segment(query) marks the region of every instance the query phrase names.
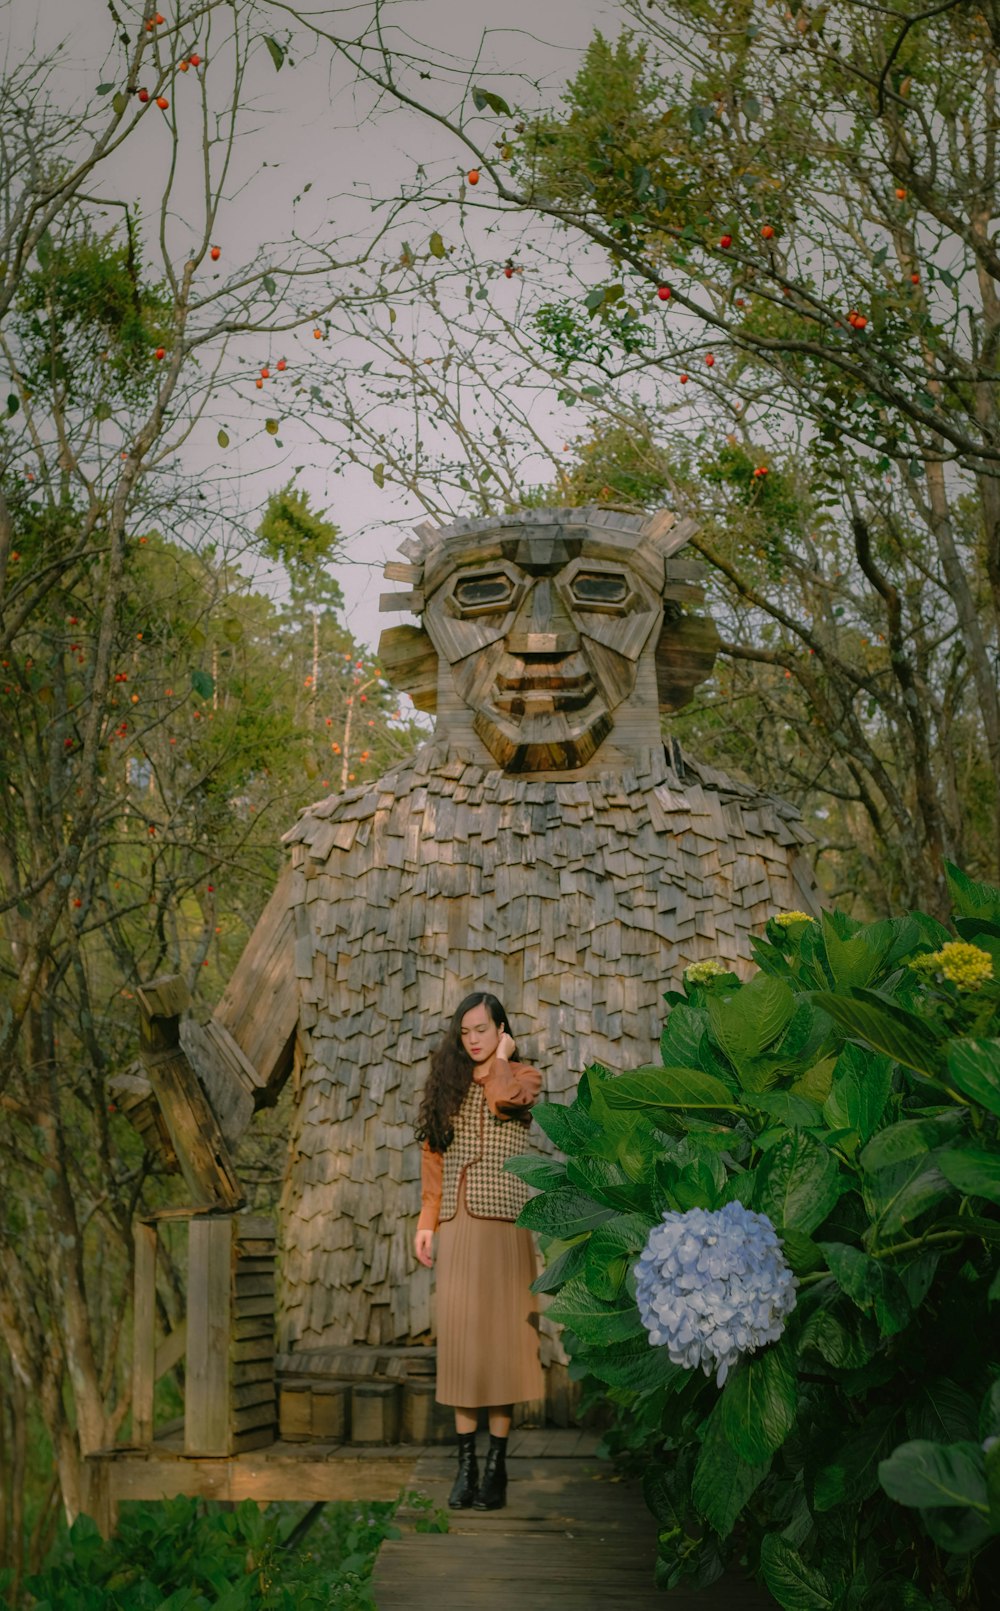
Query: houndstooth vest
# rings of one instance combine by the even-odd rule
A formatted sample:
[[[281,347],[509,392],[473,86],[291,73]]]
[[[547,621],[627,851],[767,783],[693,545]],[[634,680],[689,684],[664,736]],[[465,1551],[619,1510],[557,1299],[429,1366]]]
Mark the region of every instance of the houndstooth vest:
[[[472,1216],[513,1221],[533,1193],[523,1181],[503,1170],[504,1160],[527,1150],[526,1127],[515,1119],[498,1119],[488,1107],[483,1086],[473,1080],[454,1119],[454,1137],[444,1154],[442,1198],[439,1216],[440,1221],[454,1217],[457,1210],[459,1182],[464,1169],[466,1185],[466,1208]]]

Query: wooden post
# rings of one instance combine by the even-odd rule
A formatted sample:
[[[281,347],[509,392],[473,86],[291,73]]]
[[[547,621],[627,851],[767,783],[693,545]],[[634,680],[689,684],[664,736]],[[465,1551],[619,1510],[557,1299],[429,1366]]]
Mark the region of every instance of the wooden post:
[[[230,1342],[231,1326],[233,1217],[229,1215],[193,1217],[189,1230],[185,1404],[185,1454],[200,1456],[230,1453]]]
[[[157,1229],[155,1224],[137,1220],[133,1223],[134,1265],[133,1306],[132,1415],[132,1442],[141,1446],[149,1445],[153,1440],[154,1418],[156,1288],[155,1277],[157,1246]]]

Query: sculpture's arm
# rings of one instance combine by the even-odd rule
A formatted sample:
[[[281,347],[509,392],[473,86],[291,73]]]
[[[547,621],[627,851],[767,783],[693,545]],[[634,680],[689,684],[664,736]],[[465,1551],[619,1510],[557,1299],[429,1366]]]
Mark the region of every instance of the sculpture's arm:
[[[443,1154],[435,1152],[431,1149],[429,1142],[425,1141],[422,1146],[421,1165],[421,1209],[418,1221],[418,1230],[436,1231],[438,1226],[443,1184]]]

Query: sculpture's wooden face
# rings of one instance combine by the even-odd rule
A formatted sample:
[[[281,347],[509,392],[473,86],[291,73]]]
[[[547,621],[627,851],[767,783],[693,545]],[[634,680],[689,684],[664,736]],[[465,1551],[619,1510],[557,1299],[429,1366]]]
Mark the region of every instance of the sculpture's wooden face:
[[[551,529],[512,537],[468,538],[458,552],[449,545],[447,569],[436,567],[423,621],[438,654],[450,664],[454,689],[464,705],[474,712],[473,726],[498,763],[512,773],[584,766],[613,728],[615,708],[633,693],[641,652],[656,639],[662,616],[662,598],[625,552],[609,554],[608,546],[583,536],[553,538]]]

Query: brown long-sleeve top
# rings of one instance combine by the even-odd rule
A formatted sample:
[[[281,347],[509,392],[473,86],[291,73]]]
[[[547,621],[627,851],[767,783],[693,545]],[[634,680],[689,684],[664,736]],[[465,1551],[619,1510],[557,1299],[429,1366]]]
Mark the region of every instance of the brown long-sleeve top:
[[[532,1066],[496,1059],[490,1071],[483,1079],[473,1076],[483,1086],[486,1103],[498,1119],[514,1119],[536,1101],[542,1086],[542,1073]],[[435,1231],[438,1226],[442,1195],[444,1154],[433,1151],[426,1140],[422,1146],[421,1169],[421,1209],[417,1229]]]

